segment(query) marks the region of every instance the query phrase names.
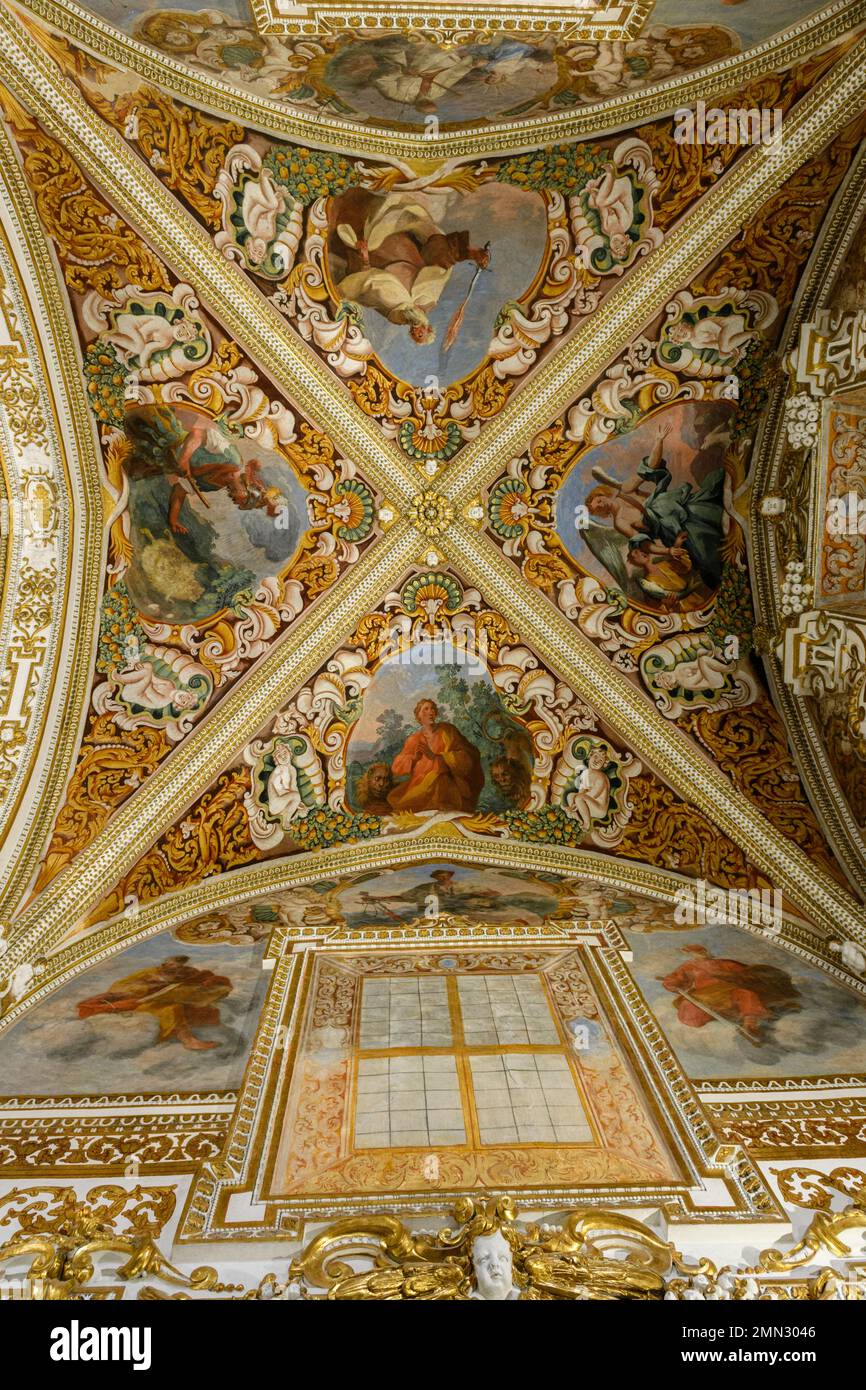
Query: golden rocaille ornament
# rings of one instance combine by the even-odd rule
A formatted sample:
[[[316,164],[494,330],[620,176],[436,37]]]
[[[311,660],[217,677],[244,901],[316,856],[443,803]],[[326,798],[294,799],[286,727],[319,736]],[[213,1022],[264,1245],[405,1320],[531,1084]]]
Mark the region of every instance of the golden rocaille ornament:
[[[413,497],[407,511],[407,517],[416,528],[428,539],[435,539],[446,533],[454,518],[454,509],[448,499],[433,491],[425,491]]]

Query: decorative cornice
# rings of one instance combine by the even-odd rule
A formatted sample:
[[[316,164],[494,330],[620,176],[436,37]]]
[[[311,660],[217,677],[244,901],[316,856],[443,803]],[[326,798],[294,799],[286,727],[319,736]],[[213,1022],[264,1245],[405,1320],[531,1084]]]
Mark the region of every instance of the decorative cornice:
[[[864,841],[828,759],[823,736],[807,704],[787,685],[778,653],[772,649],[762,655],[772,697],[785,722],[800,775],[816,813],[844,869],[859,892],[866,897],[866,857]],[[805,269],[778,348],[783,355],[792,350],[799,339],[800,329],[828,299],[861,220],[866,214],[866,151],[860,151],[839,191]],[[782,623],[780,597],[786,557],[780,553],[777,527],[755,505],[751,506],[747,538],[756,620],[770,635],[778,633]],[[750,496],[756,500],[780,490],[787,445],[784,408],[788,387],[784,378],[773,388],[755,448]]]
[[[138,906],[135,912],[112,919],[60,947],[49,957],[37,988],[0,1018],[0,1033],[78,974],[138,942],[203,914],[214,913],[303,886],[356,873],[407,867],[445,860],[478,868],[493,867],[554,874],[600,882],[610,889],[657,899],[661,905],[675,907],[679,891],[692,881],[685,876],[646,864],[617,858],[597,851],[511,841],[471,841],[434,829],[421,836],[396,835],[370,842],[327,848],[255,864],[224,873]],[[830,952],[828,937],[799,920],[785,917],[775,943],[855,992],[866,994],[866,983],[848,972]],[[763,938],[766,934],[759,925],[743,924],[743,929]]]
[[[605,9],[593,0],[576,3],[572,0],[521,0],[517,3],[496,0],[483,6],[462,0],[387,0],[365,0],[363,16],[366,25],[383,29],[444,30],[452,32],[474,28],[498,33],[511,27],[532,36],[557,31],[571,41],[625,40],[637,36],[650,13],[654,0],[621,0]],[[250,0],[255,23],[261,33],[283,33],[294,36],[356,30],[359,17],[357,3],[344,0]]]
[[[222,259],[201,230],[117,136],[97,118],[16,21],[0,13],[0,68],[12,88],[56,136],[73,145],[86,168],[122,211],[145,227],[160,250],[195,284],[208,285],[210,301],[227,328],[237,332],[279,384],[288,375],[289,396],[324,425],[370,478],[409,500],[418,493],[415,478],[371,421],[338,394],[321,363],[295,337],[239,270]],[[141,825],[154,840],[232,759],[252,731],[260,727],[416,557],[419,535],[405,522],[396,524],[357,567],[307,614],[114,816],[103,831],[22,915],[7,965],[51,948],[142,852]],[[860,111],[866,83],[865,43],[848,53],[789,116],[780,146],[752,150],[667,240],[664,257],[651,256],[533,380],[533,390],[517,394],[485,441],[464,450],[441,487],[446,503],[469,496],[587,383],[663,305],[668,295],[728,241],[742,221]],[[554,669],[571,673],[627,741],[729,830],[810,915],[828,916],[842,931],[866,940],[862,914],[827,878],[809,864],[714,770],[696,769],[694,751],[621,676],[623,706],[614,711],[609,692],[617,687],[611,667],[539,598],[520,595],[528,642],[536,637]],[[515,584],[495,549],[459,523],[444,535],[443,547],[481,588],[508,586],[507,602],[515,602]]]
[[[360,126],[347,120],[294,111],[286,104],[240,91],[233,84],[205,75],[136,41],[68,0],[25,0],[22,7],[96,54],[194,104],[217,111],[264,130],[317,147],[359,154],[398,158],[440,159],[512,152],[581,138],[647,121],[701,98],[710,102],[833,42],[866,21],[866,0],[842,0],[741,55],[724,59],[686,77],[671,79],[643,91],[589,104],[571,112],[541,115],[514,122],[483,122],[429,138],[421,131],[395,131],[385,126]]]

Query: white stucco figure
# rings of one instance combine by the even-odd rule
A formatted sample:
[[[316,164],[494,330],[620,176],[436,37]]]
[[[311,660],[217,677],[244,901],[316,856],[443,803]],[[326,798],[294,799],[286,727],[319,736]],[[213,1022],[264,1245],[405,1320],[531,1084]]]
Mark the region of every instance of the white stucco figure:
[[[173,321],[166,315],[154,313],[135,314],[130,312],[120,312],[114,316],[113,325],[107,336],[125,359],[137,358],[139,371],[145,371],[155,354],[168,352],[177,345],[191,341],[196,335],[196,328],[185,316]]]
[[[272,816],[279,818],[285,825],[301,808],[303,803],[299,789],[297,773],[293,762],[291,750],[288,744],[279,742],[274,745],[273,754],[275,768],[268,778],[267,789],[268,808]]]
[[[714,350],[723,358],[731,358],[748,344],[755,335],[743,313],[732,313],[727,316],[708,315],[694,323],[676,322],[667,329],[667,337],[674,343],[687,345],[695,351]]]
[[[511,1247],[501,1231],[497,1230],[493,1234],[476,1236],[472,1246],[472,1262],[475,1284],[470,1298],[481,1301],[504,1301],[517,1300],[520,1296],[519,1289],[514,1285]]]
[[[632,244],[628,234],[635,217],[633,189],[630,179],[623,175],[618,175],[614,165],[607,165],[601,175],[587,184],[588,204],[598,213],[602,233],[608,240],[612,256],[618,260],[626,259],[631,249]]]
[[[849,941],[831,943],[829,948],[831,952],[840,956],[842,964],[853,973],[862,974],[866,973],[866,954],[860,947]]]
[[[192,690],[180,688],[170,677],[158,675],[148,662],[136,661],[123,670],[113,668],[110,674],[111,681],[122,690],[124,699],[142,708],[159,710],[172,705],[179,709],[193,709],[200,698]]]
[[[590,752],[585,768],[581,772],[576,790],[569,793],[565,800],[566,810],[579,821],[583,829],[589,829],[592,822],[602,820],[607,813],[611,796],[610,782],[604,770],[607,759],[604,750],[596,748]]]
[[[247,247],[250,261],[256,265],[265,259],[270,245],[277,236],[277,219],[284,210],[284,196],[265,169],[257,181],[249,179],[244,188],[242,210],[243,221],[250,235]]]
[[[653,675],[653,683],[661,689],[672,690],[679,686],[685,689],[692,690],[702,689],[719,690],[723,689],[730,674],[730,665],[714,651],[702,651],[692,660],[681,660],[672,670],[659,672]]]
[[[13,1003],[18,1001],[29,989],[34,979],[42,973],[45,967],[40,961],[35,963],[23,962],[17,966],[0,986],[0,1000],[10,996]]]

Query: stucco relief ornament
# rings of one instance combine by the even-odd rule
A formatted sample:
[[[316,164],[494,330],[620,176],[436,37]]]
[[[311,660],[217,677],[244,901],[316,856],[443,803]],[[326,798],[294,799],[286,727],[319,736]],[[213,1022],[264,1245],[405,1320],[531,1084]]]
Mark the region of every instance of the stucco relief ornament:
[[[469,1299],[477,1301],[512,1301],[520,1299],[521,1291],[514,1283],[512,1250],[501,1229],[496,1229],[492,1233],[477,1235],[473,1241],[471,1257],[473,1276],[473,1286]]]
[[[605,164],[599,176],[589,180],[578,194],[570,199],[571,221],[579,257],[587,270],[596,275],[621,274],[640,257],[661,244],[664,236],[660,229],[652,226],[652,195],[658,184],[652,161],[652,151],[643,141],[630,138],[614,149],[612,162]]]
[[[31,962],[20,962],[6,978],[0,978],[0,1015],[30,992],[37,978],[45,972],[45,961],[41,958]]]
[[[642,653],[639,662],[640,672],[645,685],[654,697],[658,708],[667,718],[675,718],[691,709],[712,707],[718,710],[747,706],[757,698],[758,687],[746,664],[730,662],[707,633],[693,632],[674,636]]]
[[[789,560],[785,568],[781,590],[780,609],[783,618],[797,617],[811,607],[813,583],[806,575],[804,561]]]
[[[518,1225],[513,1201],[506,1196],[480,1205],[465,1197],[453,1208],[457,1225],[434,1234],[410,1230],[391,1215],[341,1219],[314,1238],[289,1269],[287,1286],[300,1286],[307,1298],[335,1300],[444,1301],[639,1300],[662,1298],[665,1278],[677,1256],[672,1247],[635,1219],[599,1210],[573,1212],[561,1226]]]
[[[102,344],[113,347],[127,373],[132,371],[139,382],[162,383],[181,377],[211,357],[212,345],[208,328],[198,313],[198,300],[191,285],[180,283],[169,293],[165,291],[146,293],[131,284],[116,290],[110,299],[92,290],[82,301],[82,318],[85,327],[101,336],[88,351],[89,356]]]
[[[268,849],[280,844],[293,821],[324,805],[326,797],[325,780],[321,763],[307,736],[295,733],[287,737],[278,737],[268,744],[256,741],[245,750],[244,759],[252,768],[252,792],[246,794],[244,801],[251,837],[259,848]]]
[[[788,398],[785,403],[784,412],[784,422],[788,442],[792,448],[813,448],[817,442],[820,418],[820,402],[803,391]]]
[[[231,149],[215,184],[214,193],[222,205],[222,228],[214,238],[215,245],[229,259],[239,262],[258,276],[279,281],[292,269],[303,233],[303,206],[278,180],[253,145],[241,144]]]
[[[830,952],[840,957],[841,964],[852,973],[862,976],[866,976],[866,954],[861,947],[848,940],[830,942],[828,948]]]
[[[149,643],[139,644],[136,638],[130,637],[126,644],[123,663],[110,667],[107,680],[96,686],[93,695],[93,706],[98,714],[113,714],[118,727],[131,730],[144,726],[163,728],[171,742],[178,742],[188,733],[213,693],[213,678],[207,670],[183,651]]]
[[[568,817],[577,821],[591,842],[603,848],[614,846],[621,840],[624,828],[630,820],[632,807],[629,798],[629,781],[643,770],[640,760],[630,752],[620,753],[605,741],[581,735],[569,742],[556,765],[551,782],[551,803],[562,808]]]
[[[454,517],[453,507],[447,499],[432,491],[428,491],[417,495],[412,499],[407,512],[408,519],[428,539],[437,539],[446,532]]]
[[[756,335],[770,326],[778,315],[778,306],[772,295],[756,290],[729,288],[715,295],[695,297],[687,290],[679,291],[665,308],[666,321],[662,329],[658,353],[659,363],[693,377],[727,377],[742,359]]]

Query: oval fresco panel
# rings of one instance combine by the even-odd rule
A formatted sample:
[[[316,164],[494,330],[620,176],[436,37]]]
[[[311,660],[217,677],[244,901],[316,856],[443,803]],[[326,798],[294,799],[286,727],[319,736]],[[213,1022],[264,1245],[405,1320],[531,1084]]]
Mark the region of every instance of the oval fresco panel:
[[[203,619],[237,603],[241,595],[254,591],[262,579],[281,573],[294,553],[307,523],[306,495],[289,464],[276,453],[247,438],[223,416],[216,419],[195,407],[162,405],[133,410],[127,414],[126,435],[130,448],[123,465],[129,484],[132,560],[126,580],[132,598],[146,619],[179,623]]]
[[[496,182],[467,193],[452,189],[379,193],[357,187],[328,201],[327,266],[334,298],[360,317],[366,335],[383,364],[406,383],[431,389],[458,381],[480,365],[486,355],[500,311],[506,303],[526,297],[542,267],[547,245],[547,214],[542,196]]]
[[[690,608],[703,604],[718,587],[722,561],[725,473],[723,465],[733,407],[726,401],[690,401],[655,412],[632,430],[595,447],[577,459],[567,476],[557,498],[556,527],[558,536],[575,562],[638,606],[666,611],[683,606]]]

